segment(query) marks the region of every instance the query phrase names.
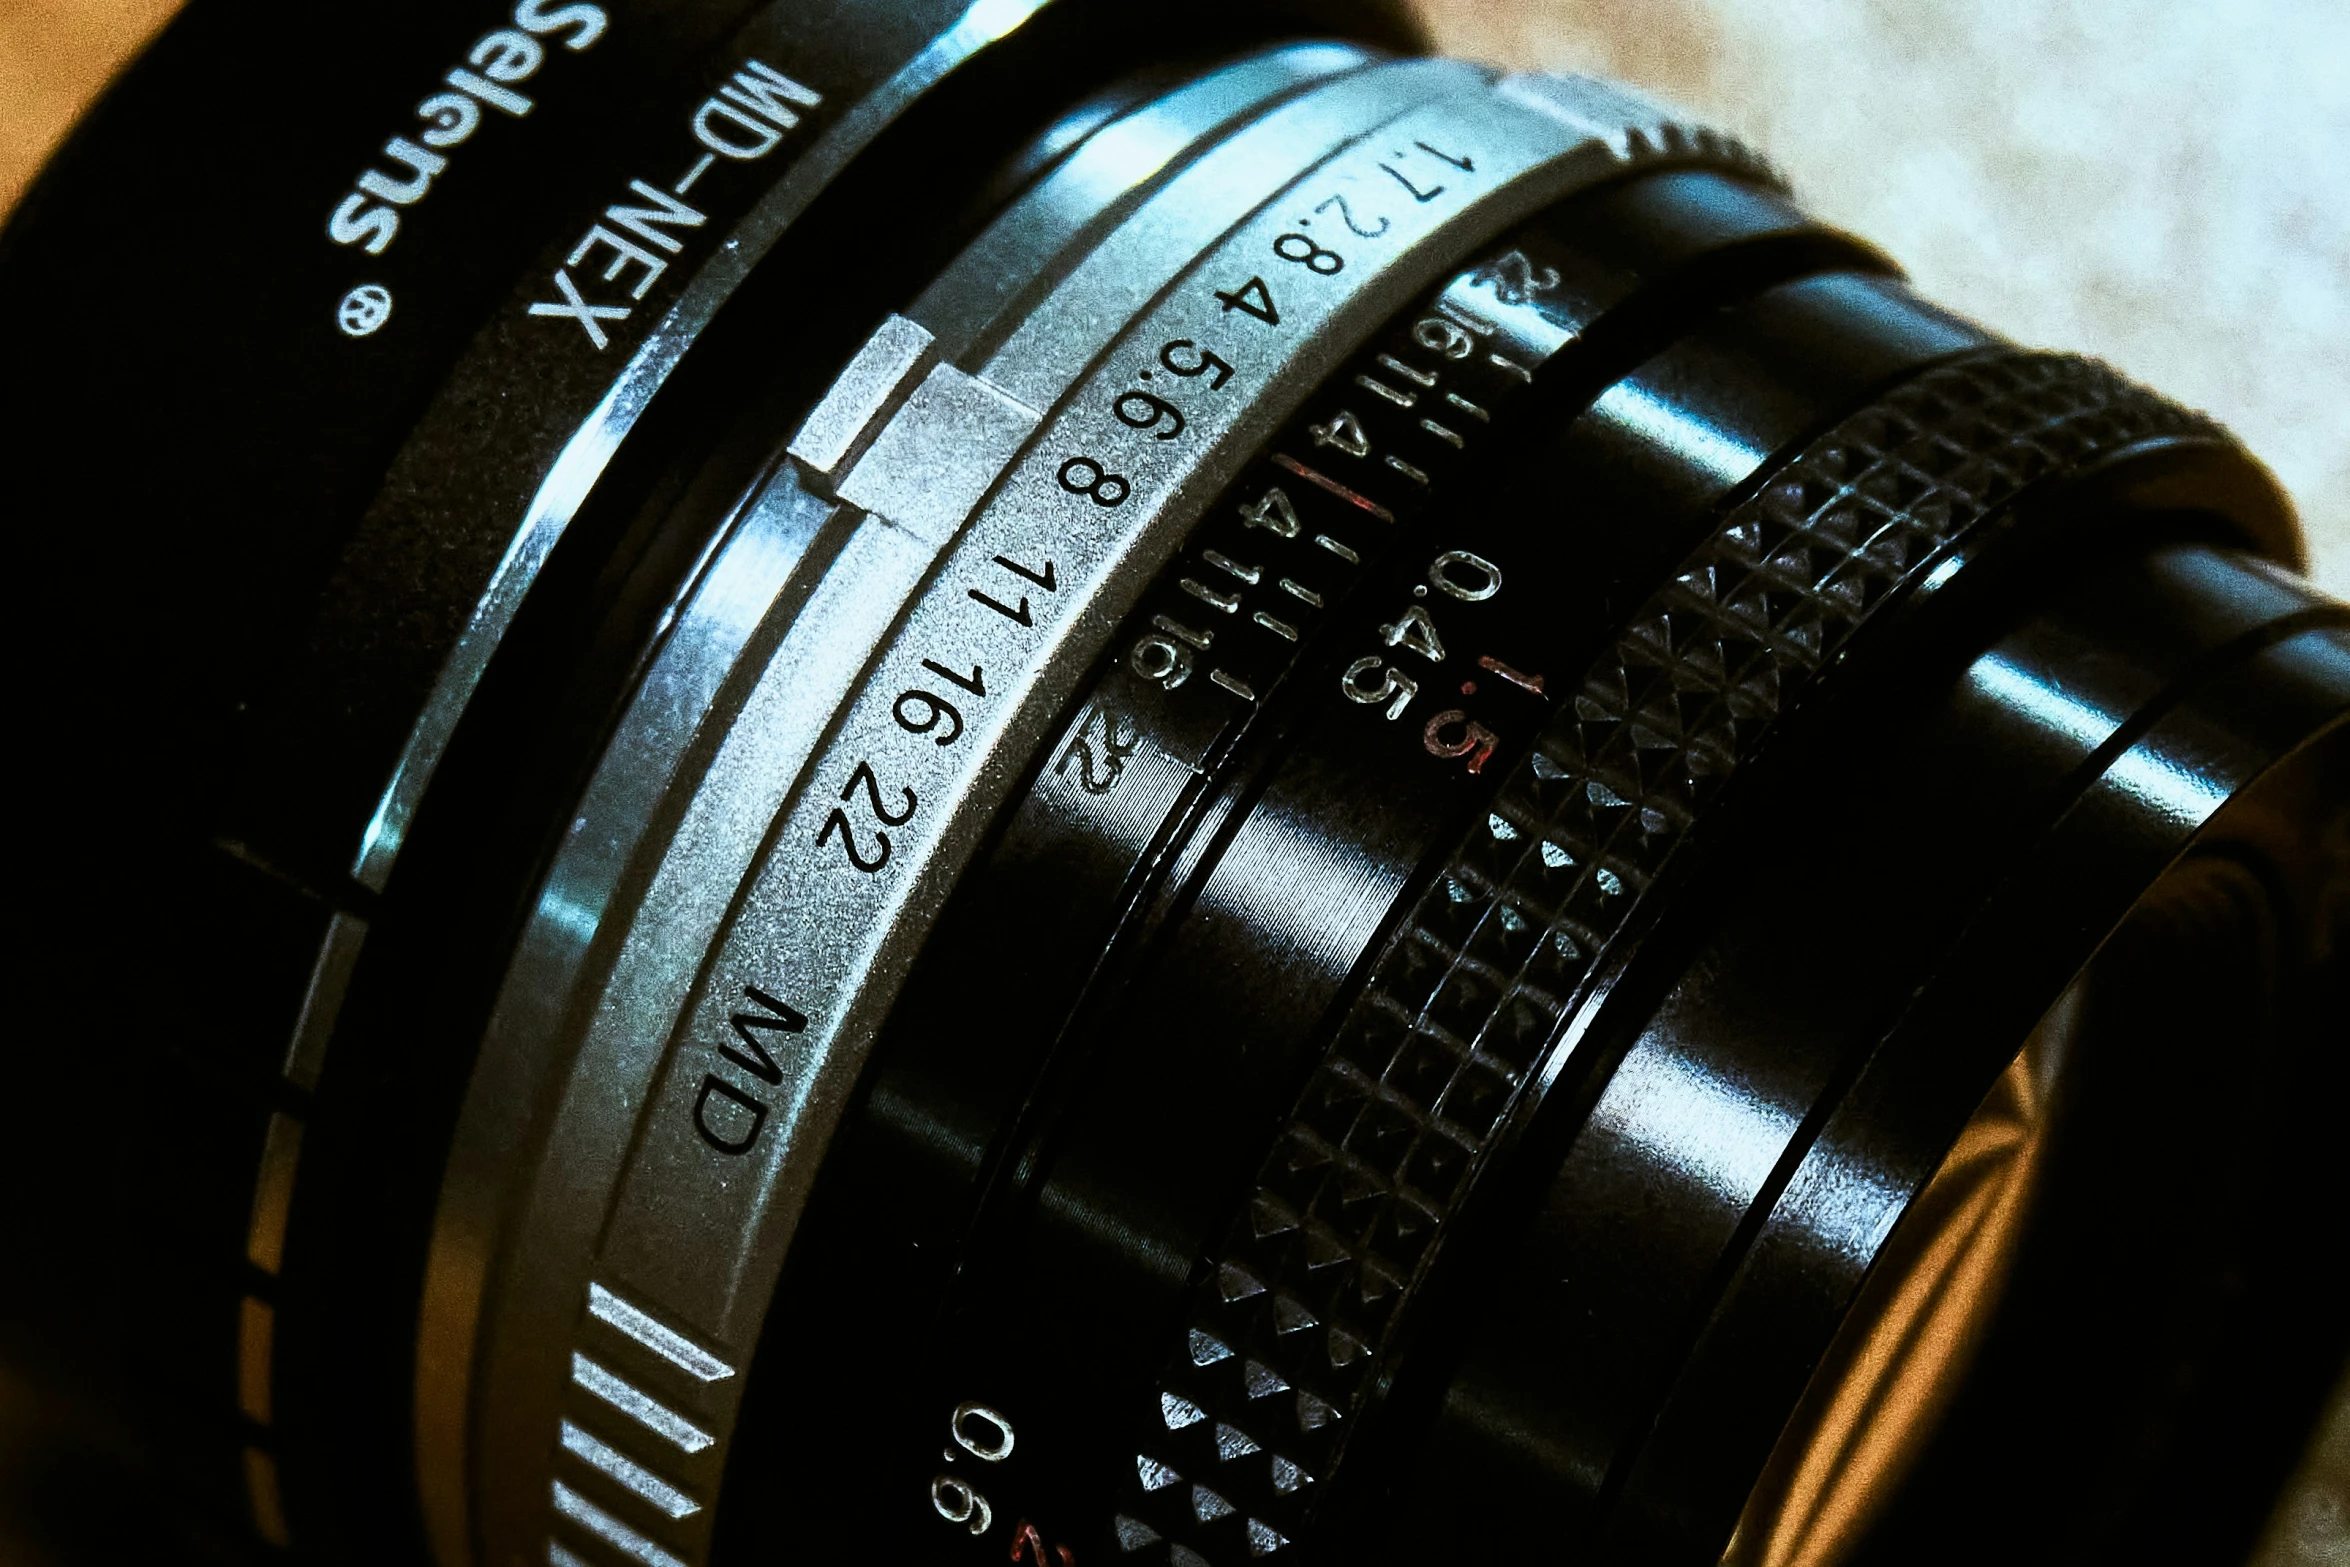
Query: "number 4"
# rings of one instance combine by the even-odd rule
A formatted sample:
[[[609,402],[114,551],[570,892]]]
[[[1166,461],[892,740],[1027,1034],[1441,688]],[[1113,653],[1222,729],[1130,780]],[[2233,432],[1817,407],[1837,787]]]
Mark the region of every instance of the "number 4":
[[[1280,320],[1276,306],[1263,279],[1254,276],[1236,292],[1218,291],[1214,296],[1220,301],[1225,314],[1237,309],[1271,325],[1278,325]]]
[[[1389,647],[1405,647],[1433,662],[1442,663],[1447,655],[1432,619],[1420,605],[1408,605],[1396,620],[1378,628]]]
[[[1250,526],[1269,530],[1286,539],[1296,538],[1300,531],[1300,518],[1293,503],[1282,488],[1273,485],[1254,506],[1244,503],[1239,508],[1240,514]]]

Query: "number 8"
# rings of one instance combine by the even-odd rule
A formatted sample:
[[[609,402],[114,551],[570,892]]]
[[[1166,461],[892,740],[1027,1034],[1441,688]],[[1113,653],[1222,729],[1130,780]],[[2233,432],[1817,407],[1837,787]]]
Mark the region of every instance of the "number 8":
[[[1295,232],[1282,234],[1274,243],[1275,254],[1285,260],[1306,265],[1309,270],[1324,277],[1343,271],[1344,260],[1338,253],[1321,247],[1308,237]]]
[[[1069,459],[1059,468],[1057,478],[1061,487],[1073,494],[1086,496],[1098,506],[1111,509],[1124,503],[1131,495],[1131,485],[1125,476],[1108,471],[1093,458],[1081,456]],[[1080,483],[1080,470],[1091,475]]]

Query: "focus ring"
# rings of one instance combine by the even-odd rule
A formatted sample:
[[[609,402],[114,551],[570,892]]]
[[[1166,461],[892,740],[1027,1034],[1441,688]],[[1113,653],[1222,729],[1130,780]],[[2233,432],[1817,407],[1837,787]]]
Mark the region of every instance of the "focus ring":
[[[1589,667],[1476,829],[1401,922],[1288,1117],[1194,1296],[1185,1340],[1163,1370],[1116,1525],[1121,1547],[1146,1559],[1232,1561],[1278,1549],[1302,1533],[1363,1409],[1384,1383],[1384,1361],[1452,1219],[1603,954],[1694,822],[1819,672],[1895,592],[1924,575],[1954,541],[2030,485],[2154,437],[2218,434],[2209,423],[2076,356],[2009,352],[1932,369],[1820,437],[1733,512]]]

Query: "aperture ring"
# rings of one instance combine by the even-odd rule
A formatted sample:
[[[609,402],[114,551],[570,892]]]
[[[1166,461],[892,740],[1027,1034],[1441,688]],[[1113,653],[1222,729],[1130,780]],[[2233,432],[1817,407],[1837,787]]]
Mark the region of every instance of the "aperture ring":
[[[1360,1416],[1388,1379],[1388,1359],[1438,1249],[1530,1085],[1558,1075],[1549,1058],[1603,959],[1692,825],[1862,627],[1949,558],[1949,547],[2028,487],[2157,436],[2219,434],[2211,424],[2076,356],[2016,352],[1970,359],[1927,372],[1820,437],[1735,510],[1593,661],[1475,829],[1392,936],[1261,1165],[1245,1208],[1206,1264],[1182,1342],[1165,1365],[1115,1524],[1122,1548],[1147,1560],[1236,1561],[1301,1536]]]
[[[448,1429],[468,1433],[481,1556],[534,1553],[596,1538],[645,1560],[702,1556],[751,1349],[812,1182],[880,1024],[949,884],[1122,613],[1252,451],[1379,321],[1508,226],[1641,161],[1703,162],[1711,142],[1665,134],[1653,109],[1590,82],[1491,77],[1468,67],[1398,63],[1315,87],[1195,160],[1067,269],[980,373],[935,366],[850,464],[839,495],[865,515],[856,537],[886,533],[923,558],[887,595],[853,594],[895,621],[830,649],[854,653],[859,667],[794,696],[825,727],[787,767],[724,780],[686,803],[725,796],[742,852],[669,900],[673,856],[662,860],[550,1096],[547,1137],[528,1144],[495,1273],[451,1297],[476,1323],[444,1341],[479,1345]],[[1142,388],[1144,375],[1191,378],[1208,382],[1178,404]],[[659,926],[691,902],[700,940],[659,939]],[[1234,374],[1222,395],[1191,349],[1217,352]],[[1297,132],[1335,98],[1349,106],[1309,137]],[[736,724],[726,743],[759,741],[758,725]],[[1033,323],[1067,323],[1031,344]]]

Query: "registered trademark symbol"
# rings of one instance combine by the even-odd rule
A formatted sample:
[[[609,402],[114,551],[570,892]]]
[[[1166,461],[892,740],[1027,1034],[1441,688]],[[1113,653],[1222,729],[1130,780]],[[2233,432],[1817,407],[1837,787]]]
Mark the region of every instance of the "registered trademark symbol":
[[[377,331],[389,317],[392,307],[392,295],[383,285],[370,283],[354,287],[339,302],[337,313],[338,325],[345,334],[354,338],[363,338]]]

